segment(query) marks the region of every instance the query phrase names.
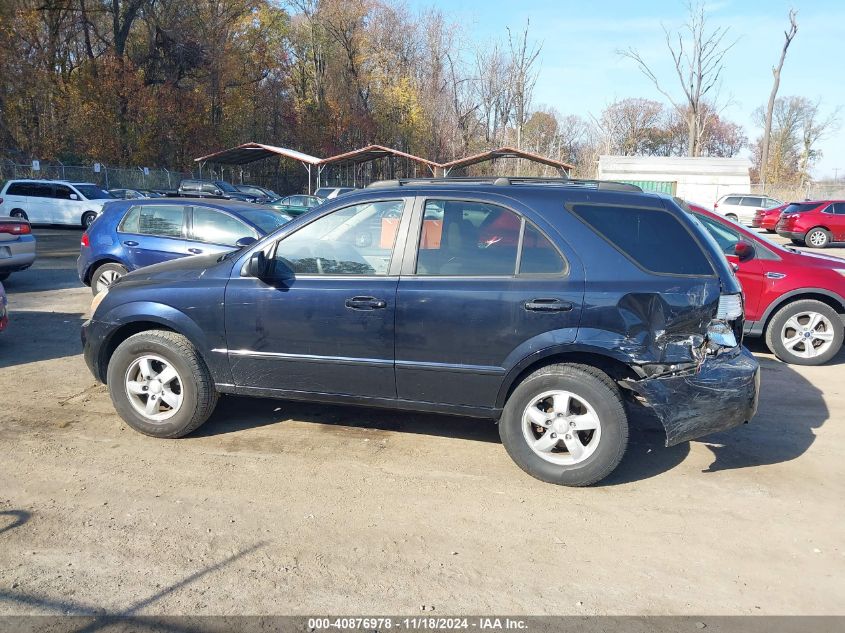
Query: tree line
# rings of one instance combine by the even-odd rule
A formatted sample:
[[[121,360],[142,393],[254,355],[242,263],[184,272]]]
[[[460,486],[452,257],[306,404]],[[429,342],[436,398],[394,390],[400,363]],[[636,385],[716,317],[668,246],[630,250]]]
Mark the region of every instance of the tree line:
[[[742,127],[724,118],[719,91],[721,74],[732,46],[728,30],[709,27],[703,3],[690,6],[688,23],[677,32],[666,31],[667,63],[679,80],[675,88],[663,84],[634,48],[618,51],[643,71],[667,102],[634,97],[608,103],[602,112],[583,117],[537,104],[534,94],[543,44],[531,38],[530,23],[493,41],[472,42],[463,28],[435,9],[416,14],[403,5],[385,0],[218,0],[9,0],[0,4],[0,151],[5,157],[53,159],[75,164],[97,160],[114,164],[191,168],[193,157],[250,140],[291,147],[321,157],[376,142],[441,162],[496,146],[511,145],[575,163],[579,175],[593,176],[599,154],[679,156],[735,156],[747,148],[760,164],[761,139],[750,143]],[[817,143],[836,125],[836,115],[823,116],[819,104],[796,96],[773,99],[767,158],[770,180],[805,179],[818,155]]]

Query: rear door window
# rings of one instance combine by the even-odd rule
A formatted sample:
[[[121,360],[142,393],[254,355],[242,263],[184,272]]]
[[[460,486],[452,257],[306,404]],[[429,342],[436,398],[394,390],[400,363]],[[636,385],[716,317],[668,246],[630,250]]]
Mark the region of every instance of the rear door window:
[[[820,205],[817,203],[792,203],[785,208],[783,212],[785,214],[789,214],[799,212],[805,212],[810,211],[814,209]]]
[[[667,210],[585,204],[573,204],[571,211],[617,249],[642,268],[653,273],[687,275],[713,275],[714,271],[705,254],[688,229]]]
[[[29,191],[27,195],[34,197],[45,198],[53,198],[53,186],[48,184],[40,183],[32,183],[29,187]]]
[[[741,200],[741,198],[737,196],[728,196],[723,202],[723,204],[728,205],[739,205]]]
[[[200,241],[229,246],[233,246],[241,239],[245,237],[259,237],[253,230],[241,221],[223,212],[213,209],[201,207],[193,207],[191,239]]]
[[[839,202],[832,205],[833,209],[833,213],[837,215],[845,215],[845,202]]]
[[[185,219],[185,208],[180,205],[146,205],[136,207],[125,217],[121,227],[124,232],[135,232],[141,234],[177,238],[182,238]],[[139,210],[137,216],[133,215],[135,209]],[[135,222],[137,217],[137,225]]]
[[[64,185],[55,185],[53,191],[53,197],[57,199],[67,200],[71,199],[72,190],[68,187]]]
[[[760,197],[743,197],[742,199],[741,206],[754,207],[760,208],[763,204],[763,199]]]

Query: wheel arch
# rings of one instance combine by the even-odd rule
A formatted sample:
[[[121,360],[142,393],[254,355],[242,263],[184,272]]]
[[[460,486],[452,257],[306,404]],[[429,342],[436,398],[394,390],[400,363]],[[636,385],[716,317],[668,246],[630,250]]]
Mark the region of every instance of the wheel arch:
[[[560,346],[539,351],[525,358],[506,373],[497,395],[496,408],[501,410],[513,391],[522,381],[526,376],[543,367],[554,364],[565,363],[588,365],[606,373],[612,380],[617,381],[628,378],[635,379],[640,377],[624,359],[621,355],[602,348],[574,346]]]
[[[216,384],[231,382],[231,374],[226,356],[212,353],[212,348],[206,335],[199,325],[188,316],[172,307],[148,302],[135,302],[122,305],[103,316],[101,320],[115,325],[100,346],[97,361],[100,376],[105,380],[110,359],[118,346],[132,335],[151,330],[164,330],[180,334],[188,339],[208,368]]]
[[[828,305],[841,315],[845,315],[845,298],[838,294],[828,290],[820,288],[803,288],[794,290],[784,294],[770,304],[765,311],[760,321],[761,325],[760,330],[761,335],[765,333],[771,320],[779,310],[791,303],[802,300],[816,300]]]
[[[126,262],[121,260],[117,257],[112,255],[106,255],[90,263],[87,268],[84,275],[84,281],[87,285],[91,285],[91,279],[94,272],[101,266],[105,264],[112,263],[120,265],[128,269],[129,271],[129,267]]]

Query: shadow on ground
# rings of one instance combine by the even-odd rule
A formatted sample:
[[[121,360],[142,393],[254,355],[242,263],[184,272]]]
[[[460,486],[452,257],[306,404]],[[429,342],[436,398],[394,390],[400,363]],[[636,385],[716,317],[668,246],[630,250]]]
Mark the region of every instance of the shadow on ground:
[[[80,328],[83,321],[82,313],[27,311],[10,311],[8,328],[0,338],[0,369],[7,368],[29,363],[79,355],[82,350],[80,338]]]
[[[713,452],[713,461],[704,473],[781,463],[800,457],[815,442],[815,432],[830,416],[819,389],[789,366],[763,357],[760,361],[762,368],[760,406],[758,413],[749,424],[693,441],[705,444]],[[499,442],[496,426],[488,420],[374,409],[227,396],[223,398],[212,418],[195,433],[197,437],[220,435],[277,423],[290,419],[333,426],[338,434],[362,428],[390,432],[449,437],[463,440]],[[630,408],[630,433],[628,449],[621,464],[602,485],[619,485],[658,476],[683,462],[691,450],[689,442],[666,448],[662,425],[649,409],[632,404]]]

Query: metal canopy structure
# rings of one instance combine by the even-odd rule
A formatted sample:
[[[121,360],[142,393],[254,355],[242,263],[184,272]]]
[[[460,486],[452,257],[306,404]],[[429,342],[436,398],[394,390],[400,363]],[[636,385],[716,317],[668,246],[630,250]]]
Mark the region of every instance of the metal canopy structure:
[[[301,163],[308,173],[308,191],[312,192],[312,168],[316,167],[317,187],[321,184],[323,171],[328,167],[352,167],[354,179],[355,168],[361,164],[385,158],[401,158],[415,165],[414,173],[417,165],[426,169],[434,176],[449,176],[451,171],[484,162],[507,158],[517,158],[527,160],[555,168],[562,177],[569,177],[574,166],[566,162],[511,147],[504,147],[473,155],[445,163],[439,163],[395,149],[379,145],[372,145],[326,158],[319,158],[295,150],[253,142],[249,142],[236,147],[223,150],[195,159],[200,165],[200,174],[204,163],[209,162],[224,165],[241,165],[276,156],[287,158]]]
[[[287,158],[300,162],[308,173],[308,187],[310,195],[312,189],[311,185],[312,167],[319,165],[321,159],[292,149],[257,143],[249,142],[236,147],[223,150],[195,159],[200,165],[200,173],[204,162],[211,162],[226,165],[241,165],[276,156]]]
[[[520,158],[552,167],[558,170],[559,174],[564,177],[569,177],[575,166],[565,162],[507,146],[459,159],[440,165],[443,170],[443,175],[447,177],[452,170],[469,166],[488,161],[493,161],[504,158]]]
[[[362,148],[330,157],[321,160],[318,166],[318,186],[319,186],[324,169],[328,167],[342,167],[349,166],[355,167],[361,164],[384,158],[401,158],[427,169],[434,175],[440,166],[438,163],[398,150],[378,145],[369,145]]]

